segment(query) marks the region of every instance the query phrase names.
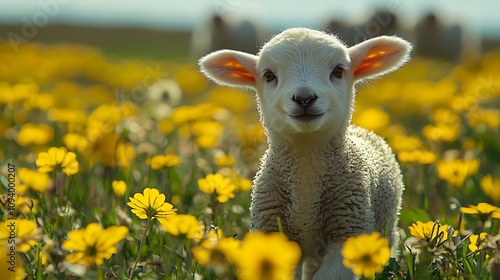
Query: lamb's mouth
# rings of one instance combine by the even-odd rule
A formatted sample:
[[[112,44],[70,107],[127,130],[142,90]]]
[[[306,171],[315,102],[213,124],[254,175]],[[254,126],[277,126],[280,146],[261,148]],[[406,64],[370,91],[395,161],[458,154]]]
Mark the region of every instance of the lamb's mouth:
[[[319,114],[313,114],[305,113],[300,115],[290,116],[294,119],[303,122],[311,122],[316,120],[322,117],[323,115],[323,113]]]

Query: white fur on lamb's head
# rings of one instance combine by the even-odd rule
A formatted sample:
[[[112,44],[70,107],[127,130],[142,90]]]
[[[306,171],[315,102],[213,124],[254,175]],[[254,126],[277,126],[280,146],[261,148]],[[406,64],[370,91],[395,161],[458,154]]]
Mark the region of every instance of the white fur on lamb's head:
[[[350,121],[352,113],[355,83],[361,80],[377,77],[398,68],[407,61],[411,47],[409,43],[397,37],[382,36],[370,39],[352,47],[348,48],[334,36],[320,31],[304,28],[291,28],[270,39],[262,48],[258,56],[230,50],[223,50],[212,53],[200,59],[200,66],[203,73],[219,84],[242,88],[250,88],[256,90],[263,120],[270,133],[285,135],[319,132],[320,135],[330,135],[342,134]]]

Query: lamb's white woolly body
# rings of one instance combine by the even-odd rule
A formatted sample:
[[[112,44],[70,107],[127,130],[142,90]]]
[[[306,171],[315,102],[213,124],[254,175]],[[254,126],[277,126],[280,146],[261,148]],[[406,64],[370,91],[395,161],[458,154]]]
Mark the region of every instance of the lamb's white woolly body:
[[[386,143],[378,136],[361,128],[353,126],[348,128],[347,137],[335,139],[321,145],[305,143],[299,149],[294,143],[269,141],[270,148],[263,157],[260,171],[256,175],[252,198],[251,214],[252,227],[267,232],[278,230],[277,217],[281,220],[284,232],[292,239],[299,243],[303,251],[303,259],[311,258],[320,263],[327,252],[341,244],[347,237],[375,231],[386,232],[392,244],[397,240],[396,231],[397,217],[389,214],[398,211],[401,201],[402,186],[400,171],[393,155]]]
[[[260,168],[255,178],[252,194],[251,215],[252,228],[266,232],[278,231],[279,219],[286,235],[300,244],[302,251],[302,261],[296,270],[296,279],[356,279],[353,273],[342,265],[341,245],[348,237],[378,231],[386,235],[393,247],[397,242],[397,224],[402,192],[404,188],[399,167],[391,150],[382,138],[362,128],[350,125],[354,101],[355,83],[360,80],[375,77],[396,69],[405,62],[411,47],[407,42],[395,37],[381,37],[368,40],[349,49],[333,36],[314,30],[298,28],[287,30],[273,38],[265,44],[258,56],[227,50],[215,52],[199,60],[202,70],[208,77],[221,84],[255,89],[257,93],[257,104],[268,140],[269,147],[262,159]]]

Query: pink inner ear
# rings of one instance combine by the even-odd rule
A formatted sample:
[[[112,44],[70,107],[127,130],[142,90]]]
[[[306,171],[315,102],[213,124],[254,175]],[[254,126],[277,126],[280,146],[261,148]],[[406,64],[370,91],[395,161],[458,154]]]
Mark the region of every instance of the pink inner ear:
[[[222,66],[227,69],[230,74],[231,78],[238,79],[242,79],[250,82],[255,83],[255,79],[252,75],[252,74],[248,72],[245,68],[239,61],[235,60],[228,60],[223,63]]]
[[[361,62],[356,68],[354,72],[354,77],[367,72],[370,73],[375,73],[380,71],[380,69],[386,67],[391,60],[391,56],[395,55],[401,50],[394,48],[392,49],[387,46],[381,45],[376,45],[369,50]]]

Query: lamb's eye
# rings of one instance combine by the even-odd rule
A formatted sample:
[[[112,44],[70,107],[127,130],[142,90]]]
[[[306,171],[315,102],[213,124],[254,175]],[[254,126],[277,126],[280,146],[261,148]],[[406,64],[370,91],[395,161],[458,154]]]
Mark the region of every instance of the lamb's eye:
[[[342,78],[344,70],[342,66],[341,65],[337,65],[332,71],[331,76],[337,78]]]
[[[276,79],[276,75],[272,72],[269,70],[265,70],[263,76],[266,82],[271,82],[275,80]]]

